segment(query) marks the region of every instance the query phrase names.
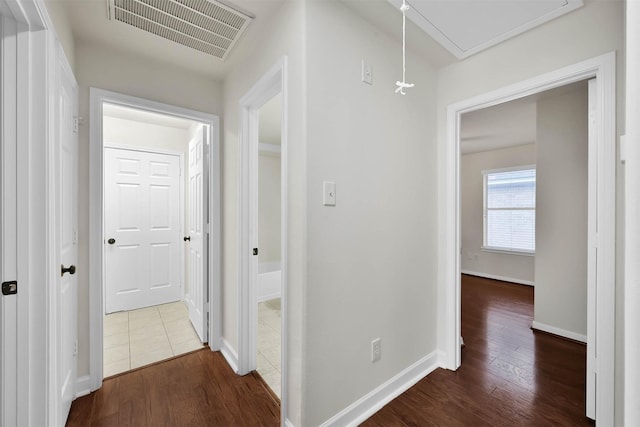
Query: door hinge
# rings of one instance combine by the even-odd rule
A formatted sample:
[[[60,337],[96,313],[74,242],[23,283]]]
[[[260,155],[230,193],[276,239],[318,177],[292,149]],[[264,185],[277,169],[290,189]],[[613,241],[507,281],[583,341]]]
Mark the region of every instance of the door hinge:
[[[5,295],[12,295],[17,294],[17,281],[8,281],[2,283],[2,294]]]
[[[74,341],[73,354],[75,356],[77,356],[78,352],[78,341],[76,340]]]
[[[74,133],[78,133],[79,127],[79,116],[78,118],[77,116],[73,118],[73,131]]]
[[[258,248],[253,248],[253,255],[256,256],[257,256],[259,252]]]

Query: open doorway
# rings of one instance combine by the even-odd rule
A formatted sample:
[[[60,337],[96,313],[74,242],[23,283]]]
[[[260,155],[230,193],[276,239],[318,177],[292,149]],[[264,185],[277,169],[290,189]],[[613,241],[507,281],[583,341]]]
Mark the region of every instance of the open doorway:
[[[526,400],[534,397],[530,387],[550,402],[548,411],[558,410],[555,416],[586,423],[586,364],[588,286],[589,192],[589,131],[593,124],[589,122],[589,85],[596,82],[584,80],[514,100],[463,114],[461,118],[460,194],[462,335],[465,345],[462,351],[462,369],[482,371],[501,389],[509,389]],[[570,408],[562,406],[560,397],[567,397],[573,404]]]
[[[104,338],[104,377],[110,376],[202,348],[206,338],[201,314],[190,317],[190,310],[203,312],[197,300],[202,300],[205,272],[201,260],[206,258],[202,241],[202,214],[197,213],[207,193],[202,179],[203,171],[202,157],[189,150],[203,150],[205,124],[195,121],[118,105],[105,103],[103,107],[104,187],[105,270],[104,292],[105,298]]]
[[[448,308],[442,311],[443,365],[454,370],[461,366],[461,312],[460,257],[460,122],[463,114],[489,107],[584,80],[591,80],[589,94],[589,117],[593,124],[589,130],[588,248],[587,333],[587,416],[605,424],[613,423],[614,416],[614,363],[615,345],[614,341],[615,307],[614,288],[610,285],[615,282],[615,168],[616,163],[615,116],[615,55],[610,53],[453,104],[448,107],[446,145],[442,147],[443,169],[441,200],[442,204],[440,248],[443,268],[441,272],[443,303]]]
[[[258,110],[258,133],[259,137],[258,152],[258,264],[257,291],[258,316],[257,340],[257,371],[279,398],[281,394],[281,300],[282,280],[281,257],[281,94],[277,94]]]
[[[104,377],[140,367],[195,350],[206,344],[214,350],[219,349],[220,209],[218,118],[212,115],[92,88],[91,93],[91,209],[90,216],[91,272],[91,337],[90,350],[91,390],[99,388]]]

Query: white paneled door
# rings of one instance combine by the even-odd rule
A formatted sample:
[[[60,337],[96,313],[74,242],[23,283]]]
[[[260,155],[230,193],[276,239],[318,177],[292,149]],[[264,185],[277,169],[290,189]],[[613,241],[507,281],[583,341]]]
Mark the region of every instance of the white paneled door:
[[[188,212],[189,218],[189,234],[185,238],[188,244],[189,283],[185,292],[185,297],[189,311],[189,317],[201,341],[206,342],[206,300],[204,292],[207,269],[205,246],[207,236],[206,229],[208,225],[206,215],[206,181],[204,162],[204,155],[207,147],[206,142],[207,132],[205,126],[201,126],[189,143],[189,193],[188,200],[189,208]]]
[[[78,259],[78,140],[75,119],[77,101],[77,87],[69,70],[60,66],[60,77],[58,115],[59,146],[58,197],[58,239],[60,246],[60,280],[56,297],[57,301],[56,325],[58,325],[57,334],[57,386],[60,409],[58,415],[58,425],[65,425],[75,391],[77,372],[77,301],[78,283],[76,267]]]
[[[182,266],[180,224],[180,156],[174,155],[117,148],[105,148],[104,155],[105,203],[105,225],[106,313],[135,309],[177,301],[181,299]]]

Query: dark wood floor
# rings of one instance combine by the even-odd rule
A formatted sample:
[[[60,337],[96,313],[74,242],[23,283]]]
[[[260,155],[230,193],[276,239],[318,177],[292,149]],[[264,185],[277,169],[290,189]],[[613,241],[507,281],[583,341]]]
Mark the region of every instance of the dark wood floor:
[[[362,425],[367,426],[470,426],[495,425],[502,426],[544,426],[555,425],[568,426],[595,425],[585,417],[586,346],[542,333],[535,333],[529,328],[533,317],[533,288],[525,286],[462,275],[462,334],[466,343],[462,353],[462,366],[455,372],[438,369],[385,407]]]
[[[533,288],[467,276],[462,277],[462,331],[466,345],[462,352],[462,367],[456,372],[438,369],[385,407],[363,424],[367,426],[481,426],[486,425],[509,426],[594,426],[585,416],[585,389],[586,351],[585,346],[541,333],[535,333],[530,329],[533,313]],[[220,353],[203,350],[106,380],[100,390],[73,402],[67,426],[277,426],[279,422],[279,406],[257,374],[240,377],[233,373]]]
[[[279,425],[279,404],[273,397],[260,377],[256,373],[238,377],[229,367],[221,354],[204,349],[199,351],[105,380],[101,389],[87,396],[82,397],[73,402],[67,423],[67,427],[84,426],[136,426],[275,426]]]

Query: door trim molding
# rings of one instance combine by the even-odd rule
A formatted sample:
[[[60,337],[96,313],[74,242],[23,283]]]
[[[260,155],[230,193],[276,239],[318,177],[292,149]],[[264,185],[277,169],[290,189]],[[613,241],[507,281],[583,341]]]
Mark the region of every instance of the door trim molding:
[[[588,341],[595,344],[598,357],[595,368],[598,376],[596,385],[597,421],[605,425],[614,425],[615,308],[615,276],[616,143],[616,62],[615,51],[564,68],[452,104],[447,109],[447,138],[442,140],[440,150],[444,157],[439,202],[444,208],[439,220],[439,226],[442,231],[438,244],[440,257],[439,290],[444,297],[444,308],[440,313],[439,346],[443,353],[442,366],[455,371],[461,365],[461,354],[459,340],[461,335],[460,264],[460,186],[459,181],[460,159],[460,118],[463,113],[478,110],[579,81],[597,77],[596,95],[598,100],[596,113],[598,122],[596,149],[597,187],[597,227],[599,231],[596,286],[597,300],[592,300],[593,295],[589,296],[588,310],[596,315],[597,323]]]
[[[288,335],[287,321],[288,221],[288,113],[287,80],[287,58],[285,55],[263,75],[239,101],[240,113],[239,148],[239,197],[238,220],[239,228],[238,279],[239,283],[238,306],[238,374],[243,375],[257,368],[257,258],[252,255],[252,248],[257,247],[258,237],[258,155],[259,151],[258,128],[258,109],[277,94],[282,94],[281,140],[281,314],[281,424],[285,423],[288,406],[288,389],[287,385],[288,373],[287,341]]]
[[[104,300],[103,289],[104,285],[103,202],[103,151],[102,106],[104,102],[188,119],[200,122],[209,126],[210,149],[209,154],[209,209],[210,215],[208,259],[210,270],[208,288],[210,297],[209,302],[209,345],[212,351],[219,350],[221,339],[220,268],[221,264],[220,241],[220,166],[219,117],[214,115],[91,87],[90,92],[90,158],[89,171],[90,175],[89,252],[89,290],[90,312],[90,365],[91,391],[101,388],[103,377],[103,328]]]

